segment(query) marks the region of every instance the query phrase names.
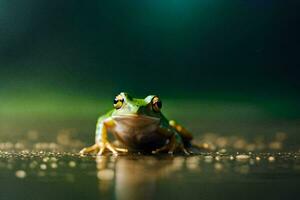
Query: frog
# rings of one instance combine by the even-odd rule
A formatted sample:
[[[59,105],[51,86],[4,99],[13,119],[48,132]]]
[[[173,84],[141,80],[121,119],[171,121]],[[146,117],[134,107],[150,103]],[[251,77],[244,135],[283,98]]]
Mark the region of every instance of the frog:
[[[135,152],[135,151],[155,154],[165,152],[169,154],[182,153],[189,155],[193,153],[190,148],[193,135],[184,127],[173,120],[168,120],[162,112],[162,101],[158,95],[149,95],[144,98],[134,98],[126,92],[121,92],[114,98],[113,105],[113,109],[98,118],[96,125],[95,138],[95,144],[84,148],[79,152],[81,155],[95,152],[99,155],[103,155],[107,151],[112,153],[113,155],[117,155],[131,151]],[[108,134],[112,134],[119,145],[115,145],[115,143],[110,142],[108,138]]]

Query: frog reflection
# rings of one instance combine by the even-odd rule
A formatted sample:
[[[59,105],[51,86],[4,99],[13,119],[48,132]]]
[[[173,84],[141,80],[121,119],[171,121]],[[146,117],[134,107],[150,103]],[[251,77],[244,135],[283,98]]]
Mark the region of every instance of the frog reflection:
[[[181,170],[185,163],[185,157],[165,157],[162,159],[153,156],[134,157],[136,156],[128,157],[120,157],[102,156],[98,156],[96,160],[98,172],[99,184],[99,188],[102,195],[109,190],[113,189],[117,199],[125,200],[130,199],[130,200],[141,199],[155,199],[157,188],[157,182],[162,178],[170,175],[177,171]]]

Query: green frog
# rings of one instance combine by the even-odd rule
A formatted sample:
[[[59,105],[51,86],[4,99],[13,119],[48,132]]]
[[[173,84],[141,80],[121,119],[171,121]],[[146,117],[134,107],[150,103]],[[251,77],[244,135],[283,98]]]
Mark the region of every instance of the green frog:
[[[173,120],[169,120],[162,114],[162,100],[156,95],[150,95],[143,99],[134,98],[127,93],[123,92],[116,96],[114,100],[113,109],[104,115],[99,117],[96,125],[95,144],[89,147],[83,148],[80,152],[80,154],[95,152],[102,156],[105,151],[110,151],[116,155],[123,152],[133,151],[157,153],[162,152],[167,152],[172,155],[175,152],[182,152],[188,155],[188,154],[192,153],[189,149],[193,137],[191,133]],[[108,139],[108,133],[112,134],[122,146],[111,143]]]

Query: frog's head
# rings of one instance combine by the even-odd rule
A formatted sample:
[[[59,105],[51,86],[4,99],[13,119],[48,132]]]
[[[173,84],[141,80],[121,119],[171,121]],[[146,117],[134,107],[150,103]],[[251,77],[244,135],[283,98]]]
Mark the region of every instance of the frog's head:
[[[115,108],[112,114],[113,117],[145,117],[161,119],[162,115],[161,113],[162,103],[159,97],[155,95],[150,95],[143,99],[139,99],[131,97],[129,94],[122,92],[114,98],[114,108]]]

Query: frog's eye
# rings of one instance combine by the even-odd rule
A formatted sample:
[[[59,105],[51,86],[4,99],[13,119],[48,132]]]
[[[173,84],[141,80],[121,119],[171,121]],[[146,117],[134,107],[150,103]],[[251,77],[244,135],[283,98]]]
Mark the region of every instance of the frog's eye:
[[[114,107],[117,109],[121,108],[123,104],[124,100],[123,97],[117,96],[114,100]]]
[[[159,100],[159,96],[158,98],[157,96],[153,98],[152,101],[152,107],[154,111],[159,112],[162,107],[162,103],[160,99]]]

